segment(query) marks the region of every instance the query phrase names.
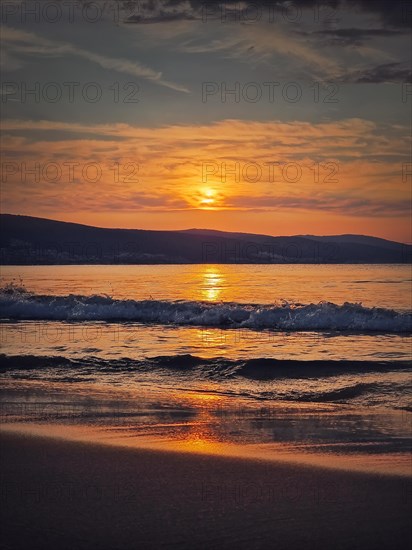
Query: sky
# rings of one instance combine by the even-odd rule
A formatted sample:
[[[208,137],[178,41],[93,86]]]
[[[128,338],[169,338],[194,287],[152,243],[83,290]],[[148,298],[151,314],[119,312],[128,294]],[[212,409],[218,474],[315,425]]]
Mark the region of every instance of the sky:
[[[412,105],[411,32],[412,7],[403,0],[380,1],[358,0],[312,0],[240,2],[162,0],[77,2],[4,0],[1,4],[1,72],[0,102],[2,118],[1,211],[109,227],[153,229],[205,228],[276,235],[361,233],[411,243],[411,109]]]

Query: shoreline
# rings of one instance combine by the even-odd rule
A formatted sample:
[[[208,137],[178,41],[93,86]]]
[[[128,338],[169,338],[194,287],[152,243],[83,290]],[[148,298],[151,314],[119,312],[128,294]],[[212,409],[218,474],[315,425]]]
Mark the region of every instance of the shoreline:
[[[292,463],[268,462],[228,457],[120,447],[3,432],[1,436],[1,467],[3,544],[6,549],[39,548],[130,550],[137,548],[253,548],[358,549],[379,548],[398,549],[410,547],[411,481],[403,478],[334,470]]]
[[[202,391],[145,387],[127,389],[103,384],[63,383],[20,380],[6,382],[2,392],[0,433],[17,433],[77,442],[87,442],[114,447],[200,455],[220,456],[257,461],[319,467],[333,471],[360,472],[407,478],[412,476],[410,448],[407,442],[410,432],[411,413],[324,403],[263,402],[229,398]]]
[[[119,428],[106,426],[100,427],[85,425],[67,425],[42,422],[16,422],[0,424],[0,440],[3,435],[21,437],[48,439],[52,441],[101,446],[113,449],[124,449],[133,452],[145,451],[187,456],[231,459],[262,463],[270,465],[286,465],[307,468],[319,468],[332,474],[342,472],[398,478],[412,481],[412,461],[410,453],[375,453],[365,452],[351,453],[316,451],[313,445],[311,447],[299,444],[293,446],[282,443],[238,444],[230,442],[222,442],[204,439],[176,440],[171,437],[154,437],[125,433]]]

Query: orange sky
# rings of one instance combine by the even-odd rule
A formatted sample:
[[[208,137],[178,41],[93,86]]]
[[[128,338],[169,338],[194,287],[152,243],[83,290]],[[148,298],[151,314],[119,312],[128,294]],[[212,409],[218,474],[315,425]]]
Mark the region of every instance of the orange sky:
[[[262,1],[251,6],[236,0],[215,1],[205,12],[203,2],[157,0],[153,2],[117,2],[117,11],[105,1],[96,20],[90,20],[81,3],[72,10],[64,9],[57,21],[51,22],[37,1],[37,15],[25,15],[26,3],[15,2],[15,9],[6,9],[2,21],[2,78],[0,97],[2,112],[1,211],[109,227],[164,229],[206,228],[276,235],[362,233],[410,243],[411,239],[411,105],[410,24],[401,0],[374,2],[337,0],[323,5],[305,0],[286,2]]]
[[[206,125],[172,125],[159,128],[147,128],[123,124],[87,125],[53,122],[5,121],[3,128],[3,211],[109,227],[126,227],[158,229],[180,229],[197,227],[270,234],[326,234],[359,233],[384,237],[405,242],[410,241],[409,195],[410,191],[410,167],[402,166],[396,157],[408,148],[408,127],[387,128],[385,138],[375,123],[359,119],[348,119],[343,121],[314,124],[303,122],[250,122],[228,120]],[[35,140],[30,137],[34,130],[41,136]],[[63,136],[56,140],[56,131]]]

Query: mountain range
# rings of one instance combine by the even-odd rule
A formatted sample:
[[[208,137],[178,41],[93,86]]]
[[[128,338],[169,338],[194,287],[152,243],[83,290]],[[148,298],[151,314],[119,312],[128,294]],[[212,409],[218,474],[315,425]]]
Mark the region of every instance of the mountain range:
[[[0,257],[3,265],[101,264],[125,264],[242,263],[312,263],[324,264],[353,263],[410,263],[412,246],[371,236],[351,235],[315,236],[311,235],[277,236],[199,229],[164,231],[133,229],[110,229],[27,216],[2,214],[0,218]]]

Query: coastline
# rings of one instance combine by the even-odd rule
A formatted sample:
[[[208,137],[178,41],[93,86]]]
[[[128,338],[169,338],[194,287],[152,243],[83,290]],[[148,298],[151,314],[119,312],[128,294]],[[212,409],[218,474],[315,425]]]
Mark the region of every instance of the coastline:
[[[409,442],[412,413],[406,411],[330,403],[301,403],[282,401],[264,401],[213,392],[212,388],[185,389],[162,385],[116,386],[100,382],[52,382],[48,380],[20,380],[4,378],[0,411],[2,420],[0,434],[16,434],[129,449],[238,459],[301,466],[318,467],[332,472],[339,471],[412,478],[412,467]]]
[[[367,448],[353,452],[344,449],[349,445],[343,443],[334,450],[332,446],[307,444],[300,442],[293,445],[279,442],[248,444],[236,443],[232,441],[221,441],[205,438],[201,435],[186,439],[177,438],[174,431],[157,436],[143,431],[111,426],[99,426],[38,422],[11,422],[0,425],[0,435],[35,438],[78,444],[87,444],[110,448],[163,453],[199,457],[221,458],[271,464],[277,465],[281,464],[297,467],[319,468],[332,473],[343,472],[399,478],[412,482],[412,466],[410,452],[375,452]]]

